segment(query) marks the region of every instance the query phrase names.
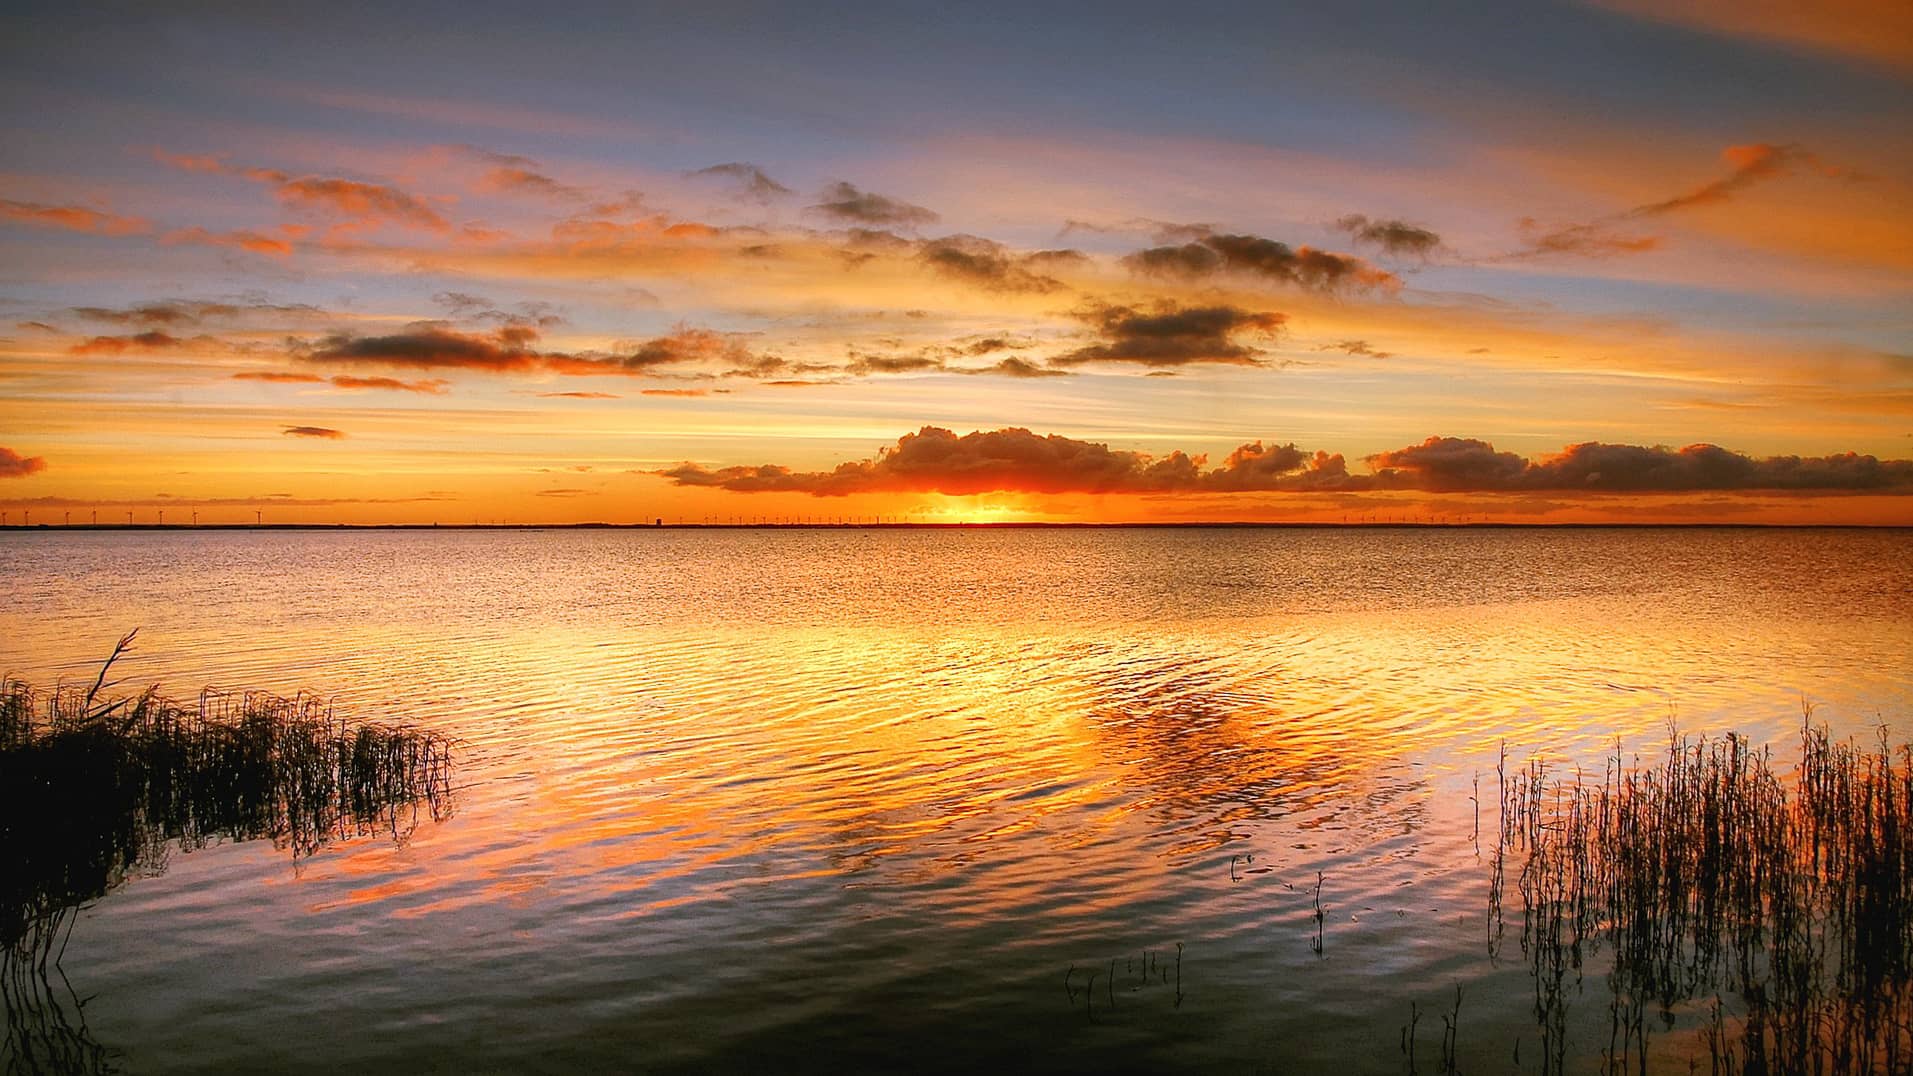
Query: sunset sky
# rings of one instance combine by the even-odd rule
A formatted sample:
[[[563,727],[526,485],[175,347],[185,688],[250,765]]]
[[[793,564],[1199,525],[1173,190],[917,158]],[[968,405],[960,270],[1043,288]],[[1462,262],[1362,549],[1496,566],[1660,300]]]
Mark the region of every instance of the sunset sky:
[[[9,519],[200,522],[701,522],[707,519],[1720,521],[1913,523],[1913,6],[1898,3],[1655,2],[1561,4],[1180,6],[1169,30],[1160,5],[695,5],[695,11],[512,5],[336,5],[12,10],[0,49],[0,505]]]

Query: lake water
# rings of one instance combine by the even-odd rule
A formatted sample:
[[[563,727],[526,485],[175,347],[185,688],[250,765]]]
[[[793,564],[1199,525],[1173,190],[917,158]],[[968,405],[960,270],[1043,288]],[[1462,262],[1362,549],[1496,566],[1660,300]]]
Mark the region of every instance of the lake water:
[[[328,694],[353,718],[426,724],[456,738],[456,812],[401,841],[362,836],[301,859],[260,840],[172,853],[162,873],[130,880],[79,914],[62,962],[91,1038],[131,1072],[950,1070],[1400,1072],[1412,1004],[1425,1072],[1461,985],[1459,1053],[1464,1071],[1538,1071],[1533,985],[1518,953],[1489,954],[1486,898],[1500,752],[1599,765],[1617,736],[1628,751],[1657,752],[1668,731],[1736,732],[1787,748],[1807,703],[1840,734],[1913,736],[1913,531],[1420,529],[0,532],[0,670],[42,684],[90,679],[121,633],[141,629],[117,675],[186,698],[208,685]],[[1569,1054],[1580,1071],[1597,1069],[1609,1017],[1593,970]],[[1665,1036],[1660,1062],[1684,1072],[1694,1044]]]

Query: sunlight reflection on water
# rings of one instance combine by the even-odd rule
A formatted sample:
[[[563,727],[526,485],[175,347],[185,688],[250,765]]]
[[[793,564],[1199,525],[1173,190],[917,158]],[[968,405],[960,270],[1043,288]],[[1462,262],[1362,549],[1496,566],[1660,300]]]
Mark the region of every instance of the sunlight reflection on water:
[[[1429,1010],[1466,982],[1473,1057],[1505,1059],[1532,990],[1517,968],[1489,964],[1472,794],[1490,800],[1498,749],[1597,761],[1615,737],[1653,751],[1672,712],[1687,731],[1733,730],[1785,745],[1808,699],[1841,731],[1887,722],[1903,738],[1913,686],[1913,534],[1897,531],[1405,531],[1384,530],[308,532],[0,535],[0,666],[39,682],[84,677],[124,629],[143,628],[121,675],[189,696],[205,684],[335,694],[346,711],[435,727],[459,738],[460,815],[397,846],[364,841],[331,848],[295,868],[269,848],[236,844],[174,857],[167,875],[132,882],[84,914],[67,959],[95,1033],[136,1070],[221,1067],[767,1068],[1164,1065],[1399,1071],[1396,1043],[1411,997]],[[1325,952],[1310,951],[1315,872],[1324,872]],[[1183,998],[1151,971],[1183,942]]]

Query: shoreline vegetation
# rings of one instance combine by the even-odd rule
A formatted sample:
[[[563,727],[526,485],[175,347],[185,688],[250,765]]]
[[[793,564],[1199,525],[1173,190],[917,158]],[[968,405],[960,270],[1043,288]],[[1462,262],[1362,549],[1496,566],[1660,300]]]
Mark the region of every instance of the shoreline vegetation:
[[[1598,779],[1579,771],[1559,773],[1538,758],[1512,773],[1500,764],[1500,839],[1492,857],[1488,951],[1498,957],[1504,944],[1503,906],[1513,885],[1522,906],[1517,943],[1534,982],[1534,1016],[1541,1034],[1541,1073],[1570,1070],[1568,1010],[1593,967],[1605,966],[1610,1036],[1601,1050],[1603,1072],[1649,1072],[1649,1040],[1656,1035],[1686,1037],[1689,1069],[1723,1076],[1913,1072],[1913,744],[1892,745],[1883,726],[1872,748],[1835,740],[1806,710],[1797,763],[1785,767],[1741,736],[1691,737],[1672,731],[1661,759],[1625,761],[1618,741]]]
[[[59,964],[80,909],[131,879],[163,874],[174,848],[186,853],[215,843],[267,839],[298,861],[335,841],[380,834],[402,844],[425,817],[438,822],[453,814],[452,741],[432,731],[348,720],[318,696],[204,691],[193,702],[174,701],[153,688],[132,695],[115,693],[107,672],[134,640],[129,632],[89,686],[64,684],[44,693],[15,678],[0,679],[0,881],[0,990],[8,1014],[3,1055],[15,1071],[107,1071],[112,1060],[86,1029],[83,1004]]]

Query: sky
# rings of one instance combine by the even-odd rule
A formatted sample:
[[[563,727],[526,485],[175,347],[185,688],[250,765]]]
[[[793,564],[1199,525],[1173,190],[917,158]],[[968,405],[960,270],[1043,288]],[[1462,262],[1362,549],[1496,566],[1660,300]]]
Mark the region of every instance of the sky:
[[[1904,3],[1598,0],[1584,3],[1253,5],[1014,4],[403,5],[20,5],[0,52],[0,508],[11,522],[525,523],[779,520],[1913,523],[1913,10]]]

